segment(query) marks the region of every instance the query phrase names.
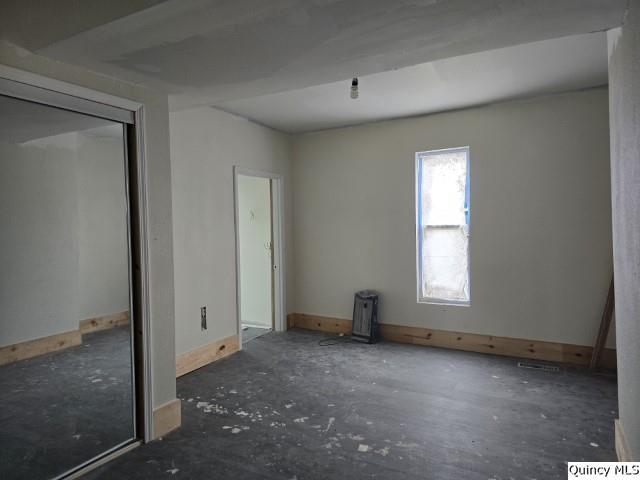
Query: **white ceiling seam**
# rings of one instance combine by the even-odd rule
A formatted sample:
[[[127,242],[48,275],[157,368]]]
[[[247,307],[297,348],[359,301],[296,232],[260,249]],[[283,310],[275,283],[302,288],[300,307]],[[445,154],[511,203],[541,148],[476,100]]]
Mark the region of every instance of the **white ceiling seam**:
[[[216,108],[245,117],[258,123],[287,133],[298,133],[396,118],[408,117],[494,103],[506,100],[599,87],[608,84],[607,48],[606,33],[593,33],[538,42],[446,59],[387,72],[361,77],[359,85],[360,95],[356,101],[349,98],[351,79],[313,87],[217,104]]]
[[[365,76],[462,55],[567,36],[607,30],[620,24],[627,0],[394,0],[273,0],[169,0],[50,44],[41,49],[41,53],[109,75],[170,93],[172,109],[216,104],[331,83],[356,76]]]

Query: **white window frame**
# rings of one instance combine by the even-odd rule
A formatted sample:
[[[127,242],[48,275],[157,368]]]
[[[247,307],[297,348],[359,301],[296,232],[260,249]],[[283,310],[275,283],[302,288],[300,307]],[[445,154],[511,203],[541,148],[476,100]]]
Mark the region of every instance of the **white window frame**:
[[[457,147],[416,152],[415,157],[415,204],[416,246],[416,283],[417,303],[459,306],[469,307],[471,304],[471,258],[470,254],[471,248],[471,187],[470,183],[471,173],[470,149],[468,145],[463,147]],[[422,161],[425,156],[443,153],[455,153],[461,151],[465,152],[467,160],[467,211],[468,221],[467,268],[469,291],[469,299],[465,301],[422,296],[422,290],[423,274],[422,247],[423,234],[422,215]]]

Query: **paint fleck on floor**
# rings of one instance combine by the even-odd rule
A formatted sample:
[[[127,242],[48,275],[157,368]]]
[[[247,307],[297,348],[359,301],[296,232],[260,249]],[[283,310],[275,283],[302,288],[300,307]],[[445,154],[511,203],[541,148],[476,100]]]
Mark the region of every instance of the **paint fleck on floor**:
[[[320,347],[319,341],[327,335],[296,330],[285,333],[270,333],[247,344],[243,351],[178,379],[178,395],[182,399],[183,427],[160,440],[143,446],[87,475],[86,479],[155,479],[171,476],[193,480],[216,478],[251,479],[466,479],[566,479],[566,461],[611,461],[615,460],[613,426],[617,405],[615,377],[609,374],[593,374],[583,369],[563,367],[559,373],[518,368],[515,359],[407,345],[383,343],[372,345],[348,343]]]

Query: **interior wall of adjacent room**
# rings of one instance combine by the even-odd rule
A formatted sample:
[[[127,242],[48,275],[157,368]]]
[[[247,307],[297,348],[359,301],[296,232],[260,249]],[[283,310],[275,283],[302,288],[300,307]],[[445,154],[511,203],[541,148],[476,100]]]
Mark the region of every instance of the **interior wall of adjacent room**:
[[[381,291],[380,320],[385,323],[591,346],[596,334],[612,271],[608,114],[607,88],[502,103],[458,111],[295,136],[293,147],[294,223],[296,298],[296,312],[351,318],[354,291],[369,288]],[[470,247],[471,307],[422,304],[416,302],[415,152],[461,146],[470,146],[471,204],[471,234]]]
[[[640,208],[640,0],[631,0],[621,31],[609,32],[609,70],[610,92],[612,189],[615,284],[617,335],[619,419],[625,433],[631,459],[640,461],[640,378],[638,374],[640,367],[640,305],[638,294],[640,290],[640,219],[638,215]]]
[[[292,266],[290,158],[290,141],[288,136],[233,115],[212,108],[205,107],[171,113],[170,118],[174,232],[176,313],[176,347],[178,355],[216,340],[237,334],[236,281],[233,174],[234,165],[283,175],[285,196],[284,215],[285,240],[284,253],[286,266]],[[208,330],[200,330],[200,306],[208,306]],[[292,276],[287,273],[286,284],[287,298],[291,299]]]
[[[112,78],[101,76],[87,70],[33,54],[8,43],[0,41],[0,70],[3,65],[39,75],[141,103],[145,110],[145,127],[144,131],[147,167],[148,235],[150,287],[149,296],[152,337],[151,341],[153,361],[153,406],[159,406],[175,399],[175,336],[173,278],[173,264],[171,202],[171,174],[169,158],[168,100],[166,95]]]
[[[82,319],[126,311],[129,307],[126,216],[126,200],[124,186],[123,139],[72,132],[40,139],[19,145],[0,143],[0,167],[3,173],[0,182],[0,201],[5,207],[0,212],[0,221],[4,233],[0,250],[2,270],[12,274],[3,276],[0,303],[1,346],[77,330]]]
[[[240,312],[242,324],[272,328],[272,268],[271,251],[268,247],[271,242],[271,192],[270,179],[243,175],[238,175],[237,180],[238,238],[240,273]]]
[[[124,147],[122,136],[106,136],[79,133],[78,139],[76,170],[79,231],[78,242],[78,318],[82,320],[129,310],[129,281],[126,192],[125,194]]]
[[[0,224],[2,231],[0,238],[0,263],[3,272],[0,291],[0,346],[10,345],[78,329],[78,201],[76,175],[76,134],[66,134],[57,146],[17,145],[0,142]]]

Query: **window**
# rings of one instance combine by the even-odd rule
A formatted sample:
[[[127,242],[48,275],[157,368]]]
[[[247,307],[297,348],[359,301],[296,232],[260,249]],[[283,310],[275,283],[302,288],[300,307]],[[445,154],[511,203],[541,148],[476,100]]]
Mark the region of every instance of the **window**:
[[[448,303],[468,305],[470,301],[469,268],[469,223],[470,219],[469,160],[469,147],[449,149],[416,153],[417,210],[418,302]]]

